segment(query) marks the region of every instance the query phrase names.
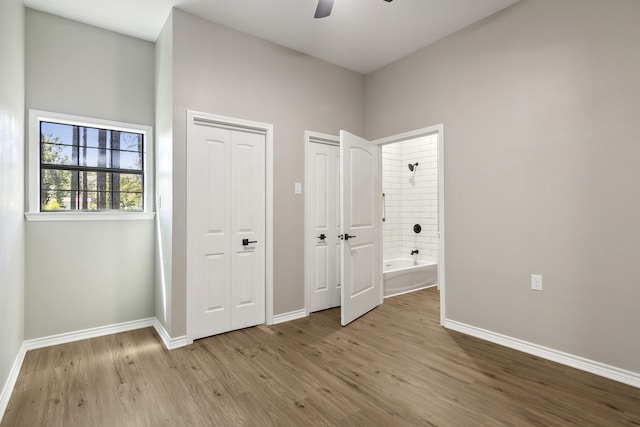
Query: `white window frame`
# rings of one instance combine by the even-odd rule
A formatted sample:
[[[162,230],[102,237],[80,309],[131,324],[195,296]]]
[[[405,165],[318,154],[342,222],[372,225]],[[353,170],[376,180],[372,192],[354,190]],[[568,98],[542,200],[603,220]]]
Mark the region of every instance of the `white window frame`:
[[[98,119],[80,116],[36,110],[29,110],[28,143],[28,175],[27,198],[28,204],[25,216],[28,221],[71,221],[94,220],[146,220],[154,218],[153,205],[154,200],[153,147],[153,128],[150,126]],[[40,189],[40,123],[43,121],[105,129],[143,134],[144,140],[143,148],[144,204],[144,211],[138,212],[116,211],[97,211],[93,212],[77,211],[40,212]]]

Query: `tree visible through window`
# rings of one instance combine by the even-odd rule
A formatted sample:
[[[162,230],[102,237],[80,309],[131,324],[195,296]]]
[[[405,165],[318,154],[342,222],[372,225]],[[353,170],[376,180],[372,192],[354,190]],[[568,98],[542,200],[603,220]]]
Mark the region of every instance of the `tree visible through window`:
[[[143,211],[144,172],[143,168],[144,134],[140,133],[45,121],[40,121],[40,211],[106,211],[110,210],[129,211]]]

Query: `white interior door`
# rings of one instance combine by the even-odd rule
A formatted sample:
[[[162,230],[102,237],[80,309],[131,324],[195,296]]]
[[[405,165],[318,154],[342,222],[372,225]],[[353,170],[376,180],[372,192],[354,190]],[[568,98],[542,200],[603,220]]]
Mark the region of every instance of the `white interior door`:
[[[187,264],[189,306],[191,318],[189,336],[194,339],[264,323],[265,319],[265,135],[248,131],[217,127],[211,124],[194,122],[190,124],[190,135],[188,143],[188,190],[187,194],[189,258]]]
[[[231,131],[232,163],[231,172],[231,228],[232,232],[231,243],[232,258],[231,273],[231,329],[234,330],[264,323],[265,319],[265,135],[244,131]]]
[[[339,306],[341,298],[340,279],[340,241],[338,237],[340,233],[339,188],[340,153],[338,144],[311,142],[308,145],[307,157],[307,189],[308,207],[307,230],[307,279],[309,286],[309,313]]]
[[[341,226],[341,253],[342,263],[341,322],[344,326],[383,302],[380,236],[380,206],[379,147],[371,142],[345,131],[340,131]]]

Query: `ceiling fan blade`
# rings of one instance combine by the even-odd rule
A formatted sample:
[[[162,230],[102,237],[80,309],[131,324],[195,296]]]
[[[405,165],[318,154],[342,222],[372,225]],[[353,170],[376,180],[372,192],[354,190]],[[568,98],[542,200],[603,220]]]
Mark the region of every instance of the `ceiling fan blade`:
[[[332,6],[333,6],[334,0],[319,0],[317,8],[315,13],[314,18],[323,18],[328,16],[331,14]]]

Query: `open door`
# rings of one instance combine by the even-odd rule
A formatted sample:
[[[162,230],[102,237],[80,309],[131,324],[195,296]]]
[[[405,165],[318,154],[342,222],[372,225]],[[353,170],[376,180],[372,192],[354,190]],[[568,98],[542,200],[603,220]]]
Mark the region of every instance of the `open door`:
[[[375,144],[342,130],[340,134],[341,234],[342,281],[341,296],[341,322],[344,326],[381,304],[383,300],[380,237],[380,208],[379,147]]]

